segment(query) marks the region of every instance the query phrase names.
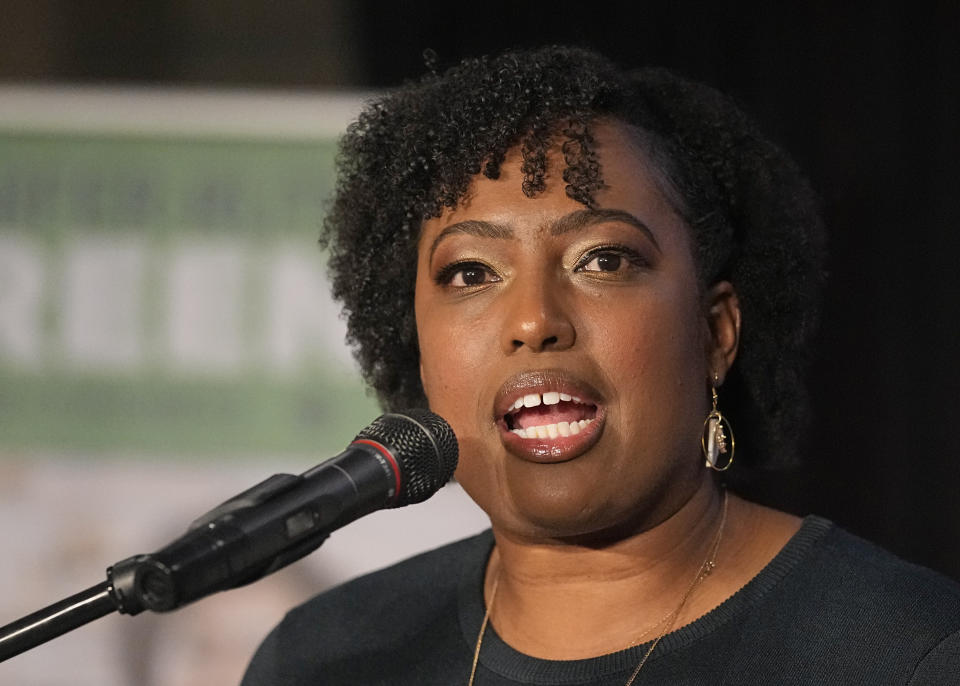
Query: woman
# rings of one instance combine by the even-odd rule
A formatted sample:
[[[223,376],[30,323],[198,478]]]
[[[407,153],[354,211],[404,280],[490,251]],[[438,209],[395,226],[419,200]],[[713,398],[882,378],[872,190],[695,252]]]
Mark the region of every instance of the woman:
[[[389,409],[427,404],[454,427],[461,449],[457,480],[489,516],[493,530],[334,589],[293,611],[262,645],[244,684],[802,684],[955,683],[960,670],[960,588],[930,572],[908,565],[814,517],[802,520],[745,501],[724,490],[718,471],[789,461],[803,422],[802,372],[822,281],[822,236],[811,193],[789,159],[762,138],[728,99],[657,69],[626,75],[597,54],[560,47],[472,61],[405,87],[370,105],[342,141],[338,194],[327,225],[336,295],[345,302],[351,336],[368,379]]]

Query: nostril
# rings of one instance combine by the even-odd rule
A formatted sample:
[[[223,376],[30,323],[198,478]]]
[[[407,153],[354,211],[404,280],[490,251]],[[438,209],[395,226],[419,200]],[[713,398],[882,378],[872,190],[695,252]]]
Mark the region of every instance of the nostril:
[[[505,352],[514,353],[525,350],[532,352],[559,351],[571,347],[575,341],[576,333],[572,323],[562,312],[555,314],[545,311],[538,311],[536,315],[512,314],[504,323],[504,336],[501,344]]]
[[[539,346],[531,346],[532,349],[540,351],[559,344],[559,338],[556,336],[551,336],[542,340]],[[524,341],[519,339],[513,339],[512,344],[514,350],[518,350],[528,344]]]

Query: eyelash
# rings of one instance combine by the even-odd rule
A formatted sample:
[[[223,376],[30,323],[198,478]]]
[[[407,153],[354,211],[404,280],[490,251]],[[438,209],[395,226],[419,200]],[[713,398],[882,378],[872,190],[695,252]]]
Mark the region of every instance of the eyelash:
[[[606,255],[614,255],[623,258],[632,266],[641,268],[650,266],[648,260],[635,250],[626,246],[615,244],[601,246],[595,247],[582,256],[575,266],[573,271],[584,271],[584,267],[599,256]]]
[[[457,288],[474,288],[499,281],[499,276],[488,266],[481,262],[468,260],[455,262],[442,267],[433,279],[439,285]],[[595,247],[582,256],[574,267],[574,271],[584,272],[584,267],[600,255],[612,255],[623,258],[632,266],[641,268],[649,266],[648,261],[634,249],[622,245],[615,244]],[[466,284],[462,286],[452,286],[452,282],[457,274],[471,269],[485,272],[491,279],[481,284]],[[596,270],[601,273],[618,273],[615,271],[607,272]]]
[[[435,282],[439,285],[450,286],[457,288],[467,288],[476,287],[500,280],[493,270],[485,264],[475,261],[459,261],[447,265],[440,269],[434,278]],[[452,286],[452,282],[456,274],[472,269],[483,271],[494,278],[481,284],[467,284],[463,286]]]

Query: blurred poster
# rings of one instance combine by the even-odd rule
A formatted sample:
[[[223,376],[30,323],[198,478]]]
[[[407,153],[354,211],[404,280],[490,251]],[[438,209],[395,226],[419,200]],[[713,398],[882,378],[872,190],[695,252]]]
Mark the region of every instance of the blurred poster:
[[[362,386],[344,341],[345,328],[329,295],[317,235],[332,187],[335,138],[359,107],[359,97],[0,88],[0,546],[1,625],[103,580],[105,566],[133,554],[156,549],[183,531],[192,518],[276,471],[296,473],[337,452],[380,411]],[[171,615],[109,616],[0,665],[0,683],[24,686],[236,683],[254,647],[287,608],[336,582],[485,527],[484,518],[454,485],[420,507],[371,516],[336,534],[313,556],[258,584],[206,600]]]

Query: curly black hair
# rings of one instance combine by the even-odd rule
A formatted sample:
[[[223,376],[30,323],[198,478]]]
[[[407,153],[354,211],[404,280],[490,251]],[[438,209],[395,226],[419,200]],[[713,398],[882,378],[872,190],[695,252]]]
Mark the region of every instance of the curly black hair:
[[[730,99],[714,90],[658,68],[624,71],[599,54],[584,49],[555,46],[467,60],[439,75],[434,71],[370,103],[340,141],[336,194],[320,242],[329,248],[333,294],[344,303],[349,338],[365,377],[387,410],[426,404],[419,376],[419,354],[413,304],[419,234],[423,221],[457,205],[475,174],[496,179],[507,151],[519,145],[522,152],[523,193],[531,197],[544,189],[548,150],[559,141],[565,158],[564,180],[568,196],[589,207],[603,180],[590,130],[599,117],[632,125],[694,237],[701,286],[728,279],[739,294],[743,323],[740,352],[721,395],[722,408],[738,429],[738,463],[745,454],[753,464],[791,464],[809,406],[803,380],[823,286],[824,238],[816,198],[792,160],[762,136]]]

